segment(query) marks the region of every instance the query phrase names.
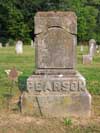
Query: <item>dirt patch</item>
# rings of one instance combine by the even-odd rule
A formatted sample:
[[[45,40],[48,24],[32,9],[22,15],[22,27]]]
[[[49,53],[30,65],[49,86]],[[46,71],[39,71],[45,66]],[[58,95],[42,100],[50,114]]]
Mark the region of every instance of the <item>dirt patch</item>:
[[[9,112],[4,111],[0,112],[0,133],[93,133],[99,133],[100,131],[100,96],[93,96],[93,98],[92,117],[88,119],[84,118],[70,118],[72,122],[72,124],[70,125],[65,125],[65,122],[64,124],[65,119],[63,118],[50,118],[27,116],[24,115],[19,113]]]

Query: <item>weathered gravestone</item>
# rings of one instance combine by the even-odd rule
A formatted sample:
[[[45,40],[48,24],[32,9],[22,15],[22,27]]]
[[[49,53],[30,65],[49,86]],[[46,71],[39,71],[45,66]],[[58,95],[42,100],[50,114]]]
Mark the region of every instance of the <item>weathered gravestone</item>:
[[[95,55],[96,51],[96,41],[93,39],[92,38],[89,42],[89,55],[93,57]]]
[[[93,39],[92,38],[89,42],[89,54],[85,55],[83,55],[83,64],[91,64],[94,56],[96,52],[96,41]]]
[[[22,54],[23,52],[23,42],[20,40],[16,42],[16,44],[15,49],[17,54]]]
[[[81,45],[80,50],[82,53],[84,50],[83,45]]]
[[[31,47],[34,47],[34,43],[32,39],[31,42]]]
[[[4,45],[7,47],[9,47],[9,42],[8,42]]]
[[[57,117],[77,116],[79,117],[83,116],[86,117],[90,116],[91,112],[91,97],[87,90],[86,89],[86,82],[84,77],[75,70],[76,58],[76,50],[77,40],[76,36],[77,32],[77,18],[74,12],[38,12],[35,17],[35,31],[36,37],[35,41],[36,45],[36,67],[37,69],[34,75],[30,76],[27,81],[27,85],[28,93],[25,93],[24,98],[23,104],[24,104],[23,108],[23,112],[26,112],[30,114],[39,114],[39,113],[44,116]]]
[[[0,43],[0,48],[2,48],[2,43]]]
[[[88,54],[87,55],[83,55],[83,64],[91,64],[92,62],[93,57]]]

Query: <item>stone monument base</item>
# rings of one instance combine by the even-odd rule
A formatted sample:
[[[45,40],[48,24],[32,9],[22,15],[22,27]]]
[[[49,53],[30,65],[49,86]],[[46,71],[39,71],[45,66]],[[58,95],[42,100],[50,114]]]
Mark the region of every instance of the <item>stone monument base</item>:
[[[73,75],[33,75],[29,77],[27,81],[28,93],[25,93],[23,101],[23,113],[25,113],[33,115],[40,115],[48,117],[67,117],[71,116],[80,117],[89,117],[91,113],[91,96],[86,89],[86,85],[84,77],[77,72],[76,73],[76,74],[72,76]]]

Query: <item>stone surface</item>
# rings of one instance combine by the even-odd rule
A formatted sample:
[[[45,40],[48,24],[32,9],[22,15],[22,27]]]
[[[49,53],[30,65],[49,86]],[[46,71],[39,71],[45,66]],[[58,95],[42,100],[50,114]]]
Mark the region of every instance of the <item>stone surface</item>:
[[[93,57],[95,55],[96,51],[96,41],[93,39],[92,38],[89,42],[89,55]]]
[[[83,55],[83,64],[91,64],[92,62],[92,58],[93,60],[92,56],[88,55]]]
[[[2,43],[0,43],[0,48],[2,48]]]
[[[31,42],[31,47],[34,47],[34,43],[32,39]]]
[[[37,13],[35,17],[35,25],[36,43],[37,43],[36,50],[36,64],[37,68],[42,69],[46,68],[55,69],[64,69],[66,68],[71,69],[75,67],[76,59],[76,53],[75,48],[77,43],[76,38],[76,32],[77,28],[76,15],[72,12],[66,13],[68,12],[62,13],[64,12],[49,12],[45,13],[43,12],[41,13]]]
[[[90,116],[91,112],[91,97],[89,93],[87,92],[86,87],[86,82],[83,76],[81,75],[77,72],[75,75],[71,76],[72,75],[67,76],[63,75],[64,76],[56,75],[33,75],[30,77],[29,78],[27,83],[28,89],[28,93],[30,94],[30,98],[26,96],[28,95],[26,93],[25,98],[28,99],[32,99],[30,100],[31,101],[27,100],[26,106],[24,102],[24,108],[26,107],[25,111],[28,112],[27,105],[28,107],[32,104],[33,108],[31,106],[31,110],[30,114],[41,115],[45,116],[60,117],[74,116],[81,117]],[[33,104],[32,103],[32,101],[34,101]]]
[[[61,75],[63,76],[59,75],[33,75],[30,77],[29,77],[27,81],[28,81],[27,88],[28,86],[28,90],[32,95],[32,93],[34,94],[37,93],[35,94],[39,93],[38,94],[49,92],[49,93],[53,93],[57,92],[58,94],[58,92],[62,94],[63,93],[77,92],[81,92],[81,91],[85,92],[86,90],[86,83],[84,77],[77,72],[75,75]]]
[[[24,94],[23,105],[23,113],[25,113],[33,115],[42,115],[48,117],[66,117],[70,116],[85,117],[89,117],[91,114],[91,97],[86,88],[86,82],[84,77],[75,70],[76,58],[76,47],[77,41],[76,37],[77,31],[77,18],[74,12],[40,12],[36,14],[35,19],[35,31],[36,37],[35,42],[36,46],[35,50],[36,56],[36,70],[34,74],[27,79],[27,90],[29,91]]]
[[[23,43],[20,39],[19,41],[17,41],[15,49],[17,54],[22,54],[23,52]]]
[[[84,50],[83,45],[81,45],[80,50],[82,53]]]
[[[29,115],[41,116],[52,117],[90,117],[91,115],[91,95],[87,92],[76,93],[72,92],[73,93],[63,93],[62,95],[58,93],[59,94],[48,94],[34,95],[25,93],[24,97],[23,108],[23,113],[25,113]]]
[[[9,47],[9,42],[8,42],[4,45],[7,47]]]

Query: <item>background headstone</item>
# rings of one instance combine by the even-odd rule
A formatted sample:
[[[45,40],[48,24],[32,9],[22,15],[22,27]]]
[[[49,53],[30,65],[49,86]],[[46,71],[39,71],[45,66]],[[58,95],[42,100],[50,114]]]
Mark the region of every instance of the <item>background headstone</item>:
[[[22,54],[23,52],[23,42],[20,40],[16,42],[16,44],[15,49],[17,54]]]
[[[83,45],[81,45],[80,50],[82,53],[84,50]]]
[[[8,42],[4,45],[7,47],[9,47],[9,42]]]
[[[92,62],[92,58],[93,60],[92,55],[91,57],[88,53],[88,55],[83,55],[83,64],[91,64]]]
[[[83,55],[83,59],[82,57],[83,61],[83,64],[91,64],[93,60],[93,58],[96,53],[96,41],[93,39],[92,38],[89,42],[89,53],[87,55]]]
[[[98,45],[96,45],[96,52],[99,53],[100,53],[100,46]]]
[[[0,48],[2,48],[2,43],[0,43]]]
[[[34,47],[34,43],[32,39],[31,42],[31,47]]]
[[[93,57],[95,55],[96,51],[96,41],[93,39],[92,38],[89,42],[89,55]]]

